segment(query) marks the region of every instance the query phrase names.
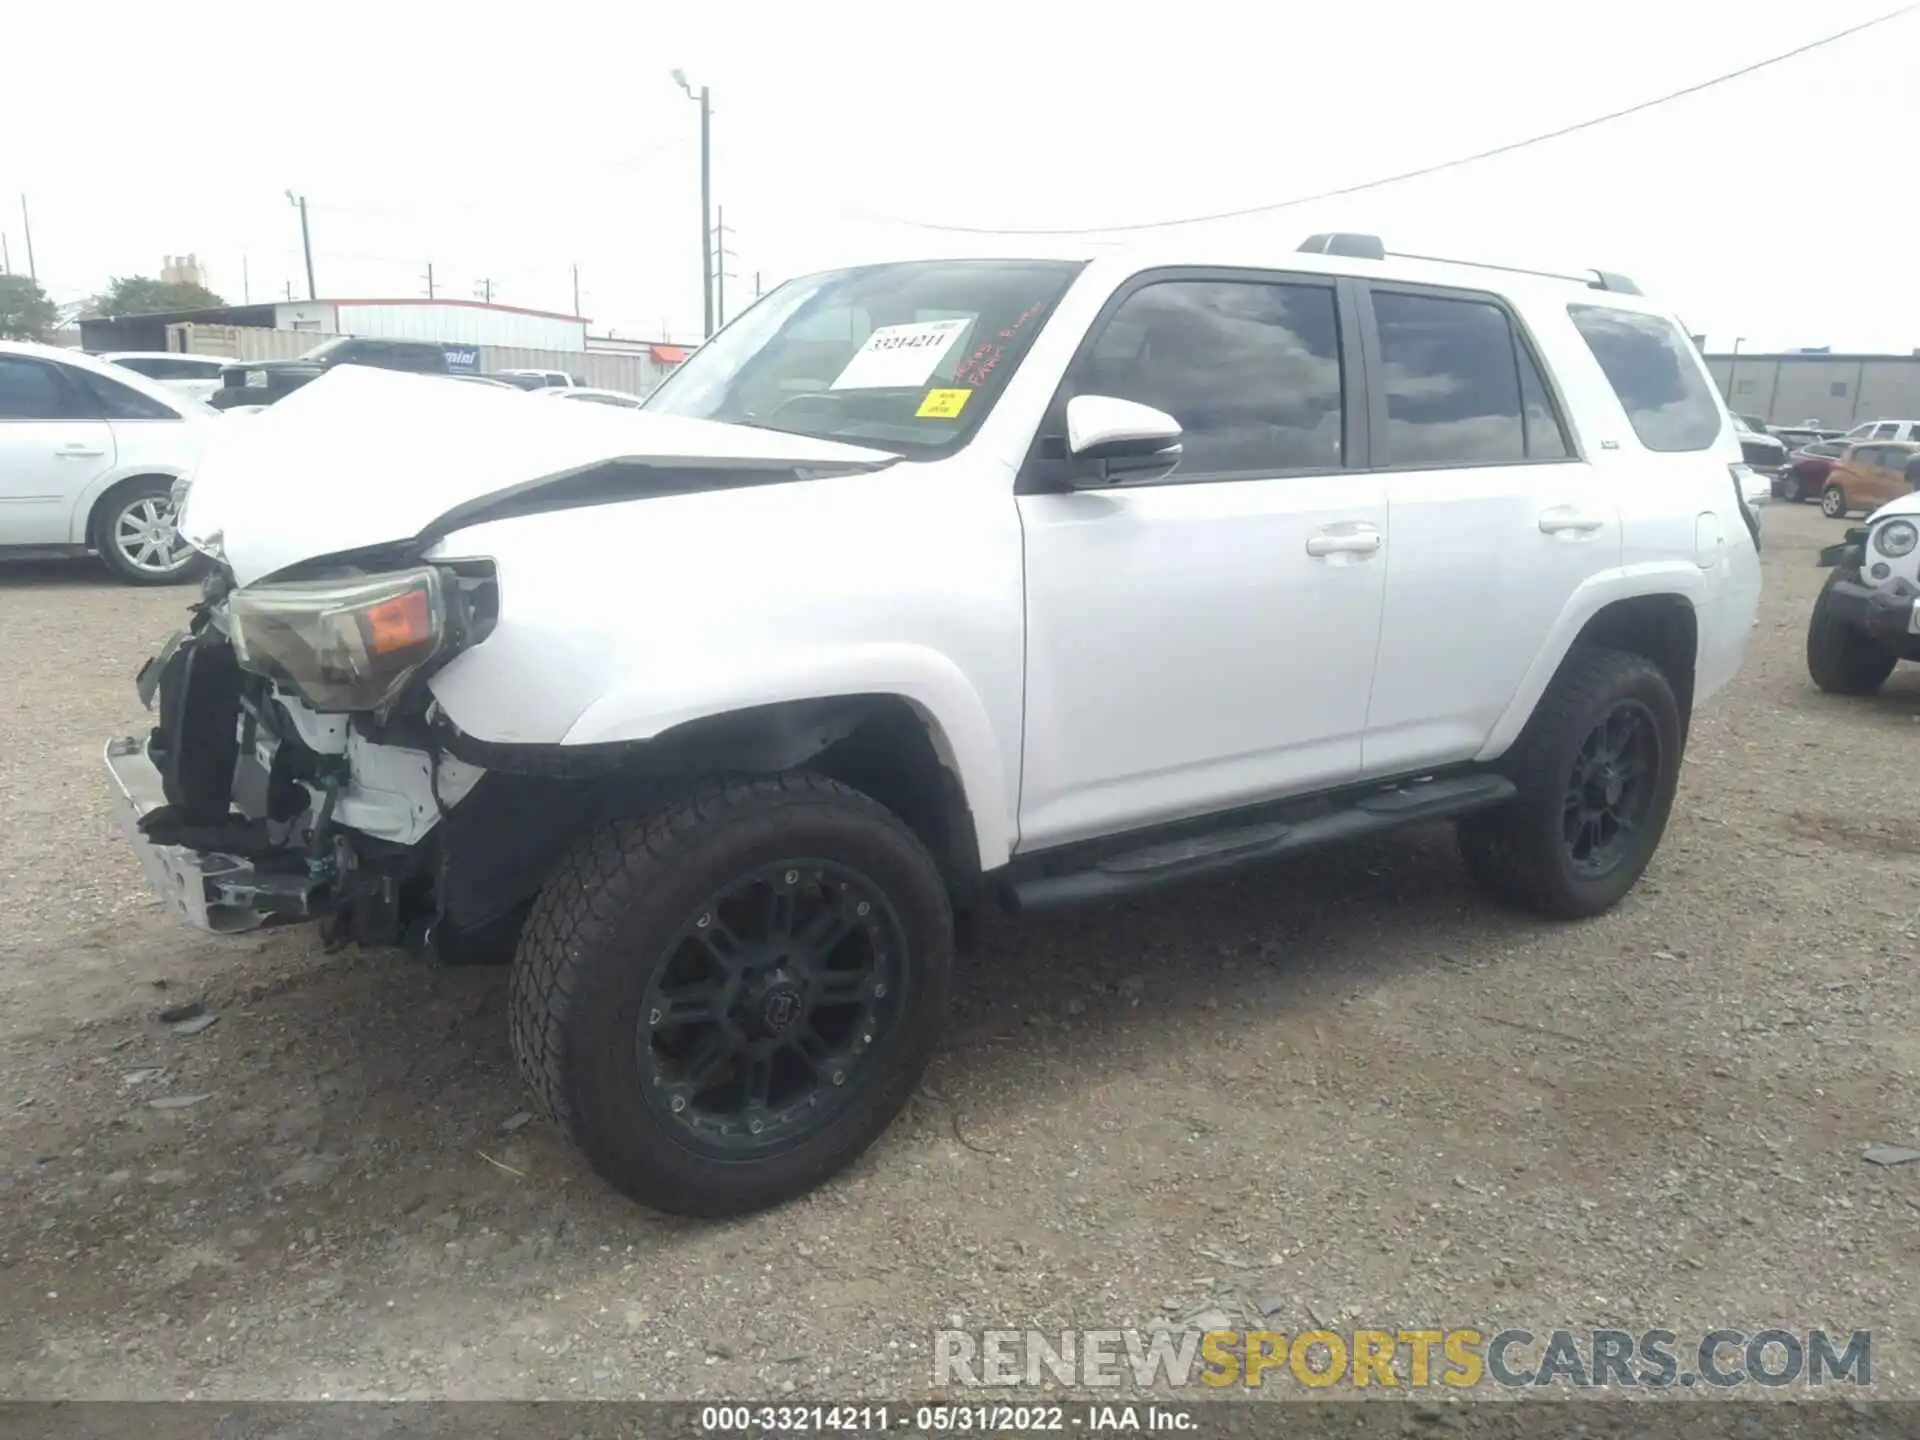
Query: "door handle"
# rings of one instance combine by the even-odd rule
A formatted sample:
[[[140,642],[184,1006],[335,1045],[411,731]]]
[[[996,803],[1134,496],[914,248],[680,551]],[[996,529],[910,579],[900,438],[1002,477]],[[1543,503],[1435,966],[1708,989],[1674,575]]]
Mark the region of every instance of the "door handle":
[[[1610,517],[1604,513],[1573,506],[1562,506],[1544,511],[1539,518],[1539,527],[1542,532],[1549,535],[1566,533],[1585,534],[1599,530],[1607,524]]]
[[[1309,537],[1305,546],[1307,554],[1314,557],[1324,557],[1341,554],[1370,555],[1378,552],[1382,545],[1382,537],[1378,531],[1368,527],[1339,532],[1321,531]]]
[[[71,444],[58,448],[56,455],[64,457],[98,457],[105,453],[104,447],[91,447],[79,444]]]

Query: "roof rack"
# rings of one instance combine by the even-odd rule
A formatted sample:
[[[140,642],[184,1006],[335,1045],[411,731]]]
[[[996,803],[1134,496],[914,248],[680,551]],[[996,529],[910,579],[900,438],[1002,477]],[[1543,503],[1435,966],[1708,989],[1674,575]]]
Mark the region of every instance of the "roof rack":
[[[1382,239],[1375,235],[1347,232],[1324,232],[1311,235],[1298,248],[1299,252],[1336,255],[1352,258],[1380,260],[1390,256],[1436,263],[1471,265],[1478,268],[1574,281],[1600,291],[1637,296],[1643,293],[1633,281],[1621,274],[1596,269],[1580,274],[1574,274],[1476,262],[1387,250]]]

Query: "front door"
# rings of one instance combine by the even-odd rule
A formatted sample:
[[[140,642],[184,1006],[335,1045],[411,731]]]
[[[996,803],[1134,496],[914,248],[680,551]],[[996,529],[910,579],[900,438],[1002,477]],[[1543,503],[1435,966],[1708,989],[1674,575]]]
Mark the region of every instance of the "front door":
[[[1160,271],[1137,277],[1111,301],[1074,361],[1020,482],[1026,570],[1027,676],[1019,848],[1030,851],[1355,779],[1381,620],[1386,514],[1384,487],[1355,452],[1361,417],[1343,404],[1357,374],[1358,348],[1345,286],[1328,278],[1241,271]],[[1064,405],[1075,393],[1115,396],[1160,408],[1183,425],[1183,460],[1172,475],[1152,482],[1060,492],[1073,463],[1064,453]]]
[[[59,367],[24,354],[0,354],[0,545],[60,544],[69,541],[75,501],[91,481],[114,464],[115,450],[111,429]]]
[[[1387,491],[1388,533],[1384,619],[1365,742],[1364,773],[1380,778],[1472,758],[1481,749],[1574,593],[1591,575],[1620,564],[1622,529],[1617,502],[1604,477],[1575,455],[1554,399],[1517,318],[1497,299],[1472,292],[1371,285],[1374,396],[1372,452]]]

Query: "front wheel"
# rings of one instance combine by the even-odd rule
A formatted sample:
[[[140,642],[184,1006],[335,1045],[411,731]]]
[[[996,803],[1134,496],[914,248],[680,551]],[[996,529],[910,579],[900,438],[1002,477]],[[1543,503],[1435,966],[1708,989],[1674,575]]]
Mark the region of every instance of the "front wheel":
[[[1808,671],[1818,688],[1827,693],[1861,696],[1877,693],[1897,665],[1899,658],[1882,648],[1872,638],[1835,614],[1829,598],[1842,573],[1837,569],[1830,574],[1818,597],[1809,622],[1806,645]]]
[[[706,1218],[744,1214],[799,1196],[848,1165],[886,1129],[918,1084],[945,1014],[953,949],[953,921],[946,887],[933,859],[903,823],[876,802],[836,782],[805,773],[711,782],[644,818],[618,821],[583,838],[536,899],[515,958],[511,1002],[513,1044],[523,1075],[595,1170],[629,1197],[657,1210]]]
[[[161,585],[183,583],[196,579],[205,569],[205,558],[178,535],[169,481],[155,477],[130,482],[108,496],[96,516],[92,542],[103,563],[121,581],[137,585]]]
[[[1830,518],[1838,519],[1845,518],[1849,510],[1846,494],[1839,484],[1829,484],[1822,492],[1821,508],[1823,514]]]
[[[1676,790],[1684,742],[1684,725],[1671,685],[1655,663],[1635,653],[1589,648],[1574,654],[1552,682],[1503,765],[1519,792],[1508,806],[1467,817],[1457,826],[1461,852],[1469,872],[1490,891],[1521,908],[1556,919],[1586,918],[1606,912],[1624,897],[1645,871],[1662,837]]]

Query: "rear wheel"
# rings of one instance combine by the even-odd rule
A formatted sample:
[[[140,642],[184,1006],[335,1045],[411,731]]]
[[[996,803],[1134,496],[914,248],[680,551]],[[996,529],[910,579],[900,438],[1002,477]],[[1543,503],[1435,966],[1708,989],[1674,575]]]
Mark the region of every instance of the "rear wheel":
[[[1821,507],[1823,514],[1830,518],[1845,518],[1850,510],[1845,492],[1838,484],[1828,484],[1822,492]]]
[[[106,567],[123,582],[139,585],[159,585],[184,583],[198,578],[204,572],[205,558],[177,534],[170,481],[158,476],[131,481],[109,494],[96,512],[92,543]]]
[[[1516,799],[1505,807],[1464,818],[1457,827],[1461,851],[1469,872],[1490,891],[1521,908],[1555,918],[1583,918],[1604,913],[1626,895],[1649,864],[1664,832],[1676,788],[1684,740],[1682,717],[1667,678],[1652,661],[1631,652],[1592,648],[1572,656],[1550,686],[1503,766],[1519,790]]]
[[[1823,692],[1859,696],[1876,694],[1891,674],[1899,660],[1867,635],[1835,614],[1829,597],[1842,572],[1831,572],[1817,599],[1808,626],[1806,650],[1809,675]]]
[[[946,1007],[954,927],[945,885],[932,858],[903,823],[873,800],[821,776],[792,775],[711,783],[647,817],[615,823],[588,836],[573,850],[537,899],[516,955],[512,989],[513,1045],[524,1076],[598,1173],[630,1197],[657,1210],[707,1217],[741,1214],[793,1199],[848,1165],[882,1133],[908,1099],[925,1068]]]
[[[1781,498],[1787,503],[1802,503],[1806,497],[1805,485],[1797,471],[1790,469],[1783,474],[1781,481]]]

